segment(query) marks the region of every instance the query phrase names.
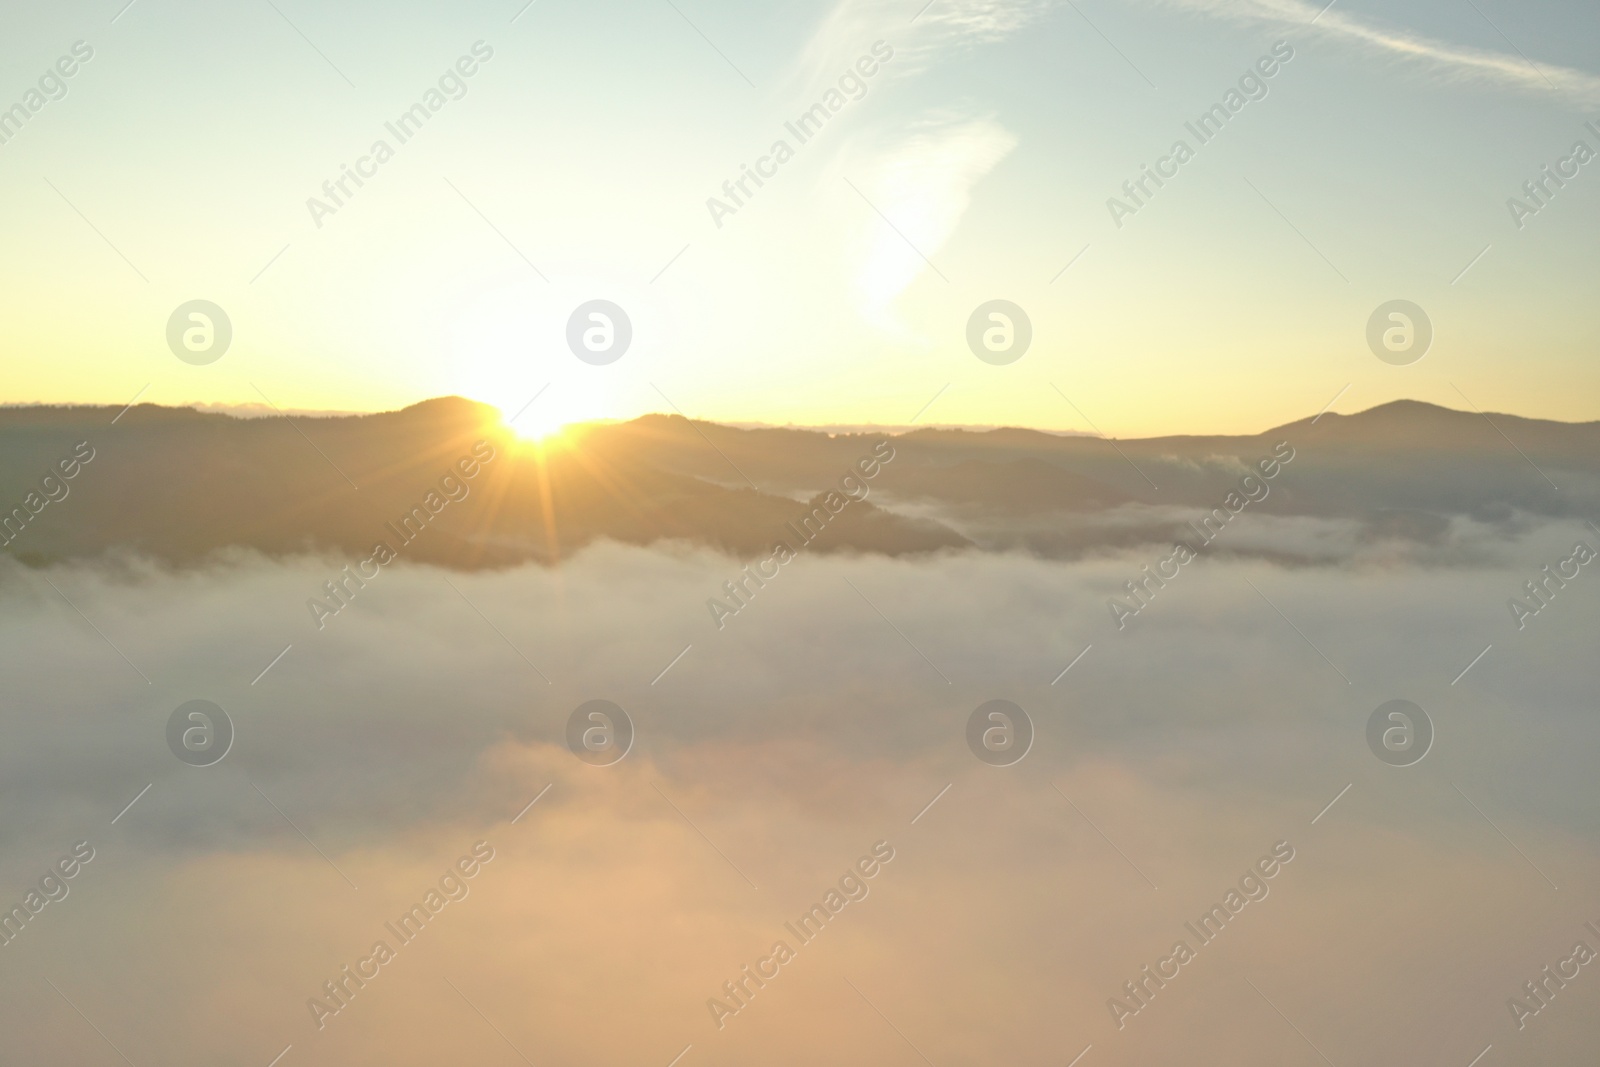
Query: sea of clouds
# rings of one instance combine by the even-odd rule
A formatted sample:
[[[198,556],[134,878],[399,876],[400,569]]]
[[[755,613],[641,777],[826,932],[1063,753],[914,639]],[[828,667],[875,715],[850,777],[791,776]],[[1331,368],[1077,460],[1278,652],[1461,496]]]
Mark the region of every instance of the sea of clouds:
[[[293,1064],[590,1063],[703,1064],[918,1063],[908,1040],[939,1065],[1063,1064],[1092,1044],[1083,1064],[1318,1062],[1306,1039],[1337,1063],[1467,1062],[1486,1045],[1540,1064],[1585,1063],[1597,1033],[1587,973],[1520,1031],[1504,1004],[1600,917],[1600,801],[1592,786],[1599,747],[1591,648],[1600,596],[1585,573],[1519,632],[1505,602],[1585,529],[1552,523],[1494,539],[1478,530],[1469,559],[1368,556],[1336,566],[1202,559],[1119,633],[1104,603],[1148,556],[1141,549],[1071,562],[975,551],[914,559],[807,555],[720,633],[702,606],[730,562],[705,550],[594,545],[558,566],[463,574],[400,563],[319,633],[303,602],[343,560],[236,555],[175,572],[130,559],[40,570],[0,565],[0,796],[0,900],[19,899],[74,841],[89,840],[97,858],[0,953],[9,1053],[20,1062],[109,1062],[188,1064]],[[719,1032],[704,1004],[872,840],[898,854],[870,894]],[[1297,850],[1260,904],[1119,1031],[1106,1003],[1276,840]],[[475,841],[492,841],[497,859],[376,981],[319,1031],[306,1002]],[[971,710],[997,697],[1025,708],[1037,732],[1031,752],[1011,768],[981,764],[964,742]],[[1406,769],[1379,762],[1364,739],[1372,709],[1396,697],[1417,702],[1437,730],[1428,758]],[[608,768],[583,764],[565,746],[568,714],[596,697],[625,708],[637,733],[630,755]],[[236,728],[228,757],[203,769],[180,762],[166,747],[168,715],[192,698],[220,704]]]

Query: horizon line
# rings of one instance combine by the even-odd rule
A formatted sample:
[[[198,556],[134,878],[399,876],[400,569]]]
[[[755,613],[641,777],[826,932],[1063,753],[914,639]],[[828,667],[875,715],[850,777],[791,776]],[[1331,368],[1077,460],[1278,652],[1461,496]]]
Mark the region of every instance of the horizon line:
[[[1346,414],[1327,409],[1251,432],[1160,433],[1139,437],[1069,429],[1054,429],[1014,424],[970,423],[931,423],[923,425],[904,423],[772,423],[757,421],[725,421],[702,417],[690,417],[674,411],[651,411],[628,417],[578,419],[558,426],[557,433],[580,427],[623,425],[649,418],[681,418],[691,422],[741,430],[780,430],[810,433],[825,433],[829,436],[886,433],[901,437],[922,430],[983,434],[1010,430],[1056,437],[1102,440],[1143,440],[1182,437],[1253,437],[1325,417],[1350,418],[1405,404],[1462,415],[1497,416],[1562,426],[1600,425],[1600,419],[1569,421],[1521,415],[1512,412],[1454,408],[1416,398],[1399,398]],[[164,404],[148,401],[127,406],[84,402],[12,401],[0,402],[0,411],[36,409],[115,409],[126,411],[138,408],[194,412],[200,415],[215,415],[243,421],[289,416],[322,419],[361,418],[400,413],[426,405],[454,400],[495,411],[504,424],[506,413],[496,405],[456,394],[445,394],[419,400],[401,407],[366,410],[288,408],[274,409],[262,403],[247,402],[236,404],[195,401],[179,404]]]

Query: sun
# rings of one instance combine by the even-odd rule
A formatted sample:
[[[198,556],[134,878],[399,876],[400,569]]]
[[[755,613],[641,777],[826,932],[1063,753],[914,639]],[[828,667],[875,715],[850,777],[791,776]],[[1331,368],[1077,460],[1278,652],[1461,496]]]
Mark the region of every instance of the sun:
[[[552,405],[540,406],[539,400],[535,400],[522,407],[520,415],[516,409],[508,410],[502,406],[502,421],[520,440],[542,443],[561,436],[565,427],[582,419],[570,417]]]
[[[613,420],[615,416],[608,396],[589,389],[573,387],[574,383],[566,381],[554,381],[528,395],[492,403],[500,410],[503,425],[520,440],[542,444],[570,442],[572,430],[581,424]]]
[[[607,278],[578,278],[546,288],[523,279],[492,286],[464,297],[448,331],[450,359],[441,369],[439,388],[498,408],[505,431],[529,443],[571,439],[562,429],[580,423],[608,422],[636,416],[654,408],[655,398],[640,392],[638,384],[617,368],[580,361],[569,349],[566,331],[573,309],[600,293],[627,306],[636,328],[656,320],[649,295]],[[627,353],[634,360],[650,348],[642,337]]]

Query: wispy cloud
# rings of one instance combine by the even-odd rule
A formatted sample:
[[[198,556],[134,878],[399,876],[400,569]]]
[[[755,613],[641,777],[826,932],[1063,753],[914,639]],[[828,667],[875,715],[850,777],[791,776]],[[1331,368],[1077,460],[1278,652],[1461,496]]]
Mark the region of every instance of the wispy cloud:
[[[903,113],[891,128],[883,125],[872,109],[883,106],[871,98],[855,113],[872,126],[870,135],[839,139],[819,176],[821,197],[840,206],[840,217],[860,221],[850,226],[851,278],[865,318],[890,331],[900,331],[889,306],[920,274],[936,269],[930,262],[955,231],[971,200],[972,187],[1015,147],[1016,137],[992,119],[946,110],[928,111],[908,126]],[[881,39],[894,51],[872,83],[874,95],[885,92],[876,86],[916,79],[960,51],[1003,42],[1050,13],[1063,0],[934,0],[924,7],[904,0],[841,0],[818,22],[776,90],[778,96],[809,103]]]
[[[798,55],[790,78],[806,85],[836,76],[835,70],[853,61],[873,40],[882,39],[896,50],[894,65],[899,76],[926,70],[942,55],[965,48],[1003,41],[1062,5],[1060,0],[935,0],[919,13],[917,3],[903,0],[841,0],[822,20]]]
[[[1508,51],[1480,49],[1433,38],[1398,26],[1377,23],[1365,17],[1305,0],[1140,0],[1147,3],[1201,12],[1209,16],[1240,22],[1267,23],[1352,42],[1364,48],[1420,65],[1446,80],[1483,84],[1539,94],[1557,94],[1585,102],[1600,101],[1600,77],[1572,68],[1534,60],[1507,39]],[[1500,35],[1501,27],[1492,22],[1487,25]],[[1480,17],[1463,8],[1469,17]]]
[[[853,282],[860,296],[862,315],[884,327],[894,327],[889,306],[922,273],[936,270],[937,256],[955,231],[972,200],[972,188],[1016,146],[1017,137],[992,119],[938,115],[925,119],[899,139],[875,151],[869,159],[856,159],[850,151],[843,154],[842,168],[874,211],[857,204],[856,215],[862,220],[861,253],[851,261],[861,264]],[[842,195],[855,197],[847,188]]]

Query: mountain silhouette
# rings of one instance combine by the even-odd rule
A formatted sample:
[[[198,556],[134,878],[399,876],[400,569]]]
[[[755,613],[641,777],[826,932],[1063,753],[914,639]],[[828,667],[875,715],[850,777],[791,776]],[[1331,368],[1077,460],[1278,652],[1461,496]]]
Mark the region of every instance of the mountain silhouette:
[[[670,415],[575,427],[542,447],[515,438],[492,407],[446,396],[392,412],[331,417],[243,418],[172,407],[29,406],[0,409],[0,513],[11,554],[32,565],[119,552],[184,565],[232,548],[278,555],[311,552],[367,555],[382,541],[406,559],[460,569],[552,562],[600,538],[639,545],[676,540],[746,558],[766,554],[803,517],[822,507],[830,519],[810,550],[903,554],[974,548],[1064,556],[1172,538],[1190,512],[1214,509],[1282,442],[1294,452],[1252,514],[1350,520],[1371,536],[1435,540],[1455,517],[1505,523],[1520,517],[1585,518],[1600,510],[1600,423],[1570,424],[1397,401],[1353,415],[1322,414],[1254,435],[1107,439],[1019,430],[921,429],[895,436],[782,428],[741,429]],[[847,476],[868,493],[832,513],[825,504]],[[866,481],[855,468],[886,440],[894,455]],[[60,465],[86,442],[94,457],[65,479]]]

